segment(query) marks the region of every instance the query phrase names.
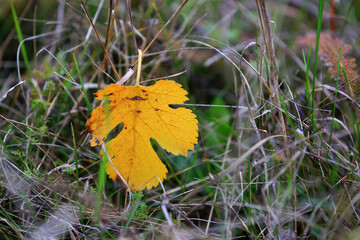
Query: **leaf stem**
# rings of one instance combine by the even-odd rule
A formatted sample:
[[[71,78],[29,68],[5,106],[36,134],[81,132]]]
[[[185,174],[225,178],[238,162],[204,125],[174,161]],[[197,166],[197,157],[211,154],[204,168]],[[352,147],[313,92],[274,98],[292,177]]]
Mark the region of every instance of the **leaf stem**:
[[[138,51],[138,55],[139,53],[138,62],[137,75],[136,82],[136,86],[139,86],[140,75],[141,71],[142,57],[143,53],[139,48]]]

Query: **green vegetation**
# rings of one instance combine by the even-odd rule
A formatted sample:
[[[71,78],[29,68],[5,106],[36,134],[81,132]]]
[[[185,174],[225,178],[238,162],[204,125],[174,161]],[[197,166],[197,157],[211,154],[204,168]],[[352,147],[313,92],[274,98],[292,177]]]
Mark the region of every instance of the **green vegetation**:
[[[0,0],[0,152],[0,239],[36,239],[40,236],[46,239],[316,239],[358,239],[360,223],[360,156],[359,48],[360,34],[359,1],[249,1],[208,0],[192,1],[145,0],[139,1],[83,1],[38,1]],[[151,143],[168,170],[167,179],[156,188],[130,194],[124,182],[110,180],[106,173],[106,159],[100,159],[100,147],[92,148],[84,125],[91,111],[101,104],[92,93],[119,80],[125,85],[135,85],[135,75],[127,74],[136,71],[139,48],[144,51],[140,84],[147,85],[161,79],[171,79],[180,83],[189,93],[189,100],[184,106],[193,110],[199,121],[199,142],[187,157],[173,155],[162,149],[154,139]],[[122,129],[121,123],[108,139]],[[316,38],[328,34],[329,40]],[[92,29],[88,16],[94,24],[96,32]]]

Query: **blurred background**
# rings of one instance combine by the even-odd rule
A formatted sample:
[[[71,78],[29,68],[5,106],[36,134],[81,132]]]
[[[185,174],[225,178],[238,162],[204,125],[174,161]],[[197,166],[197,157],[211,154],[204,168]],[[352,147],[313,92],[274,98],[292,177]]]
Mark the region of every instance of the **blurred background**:
[[[98,0],[82,1],[74,0],[0,0],[0,138],[1,142],[0,231],[7,239],[23,239],[44,236],[54,239],[113,239],[138,238],[221,239],[254,238],[269,239],[317,238],[322,239],[354,239],[359,225],[359,170],[358,165],[360,144],[358,67],[360,62],[360,1],[325,1],[322,16],[321,33],[329,37],[319,44],[319,59],[315,61],[316,36],[320,1],[294,0],[266,1],[276,59],[275,65],[268,57],[263,35],[264,29],[259,18],[258,1],[206,0],[191,1],[147,0],[120,1]],[[87,117],[101,102],[94,100],[94,92],[117,80],[98,38],[99,37],[121,79],[131,68],[135,70],[138,48],[143,50],[151,43],[143,59],[141,85],[151,85],[158,79],[171,79],[181,83],[189,93],[186,107],[194,111],[199,121],[199,143],[187,158],[168,154],[153,140],[153,147],[169,170],[168,177],[164,182],[165,196],[162,187],[149,190],[131,200],[123,185],[107,178],[104,191],[98,186],[99,148],[91,148],[84,130]],[[341,43],[344,54],[341,58],[348,80],[343,75],[337,80],[337,55]],[[272,71],[277,72],[281,102],[276,103],[272,90]],[[314,74],[316,74],[315,95],[311,99],[308,86],[312,87]],[[166,199],[171,202],[167,206],[170,217],[161,209]],[[123,83],[132,86],[136,80],[132,76]],[[275,138],[265,142],[268,136],[285,135],[284,139]],[[66,223],[52,232],[60,218]],[[101,204],[101,214],[94,221],[94,215]],[[96,31],[92,29],[87,14],[92,18]],[[308,109],[315,102],[313,113]],[[167,227],[170,220],[176,227]],[[170,18],[170,23],[161,31]]]

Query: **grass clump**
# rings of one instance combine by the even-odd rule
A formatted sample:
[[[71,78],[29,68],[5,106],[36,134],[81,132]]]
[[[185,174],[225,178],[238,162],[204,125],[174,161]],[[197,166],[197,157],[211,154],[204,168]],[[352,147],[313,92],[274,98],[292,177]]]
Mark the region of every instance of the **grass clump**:
[[[51,3],[40,1],[23,2],[12,0],[1,9],[0,48],[0,237],[6,239],[36,239],[40,236],[55,239],[116,239],[120,238],[147,239],[354,239],[359,230],[359,179],[360,117],[358,64],[360,57],[357,47],[359,20],[356,1],[344,2],[281,1],[277,3],[261,1],[87,1],[80,5],[75,1],[62,1]],[[93,95],[97,90],[120,80],[123,85],[134,85],[138,48],[144,51],[140,84],[145,85],[161,79],[171,79],[181,83],[189,93],[190,101],[185,105],[195,112],[199,121],[199,144],[185,157],[172,155],[160,149],[154,140],[152,144],[170,172],[161,187],[130,194],[124,183],[107,179],[104,164],[99,155],[100,148],[90,148],[88,135],[84,133],[86,120],[93,109],[100,105]]]

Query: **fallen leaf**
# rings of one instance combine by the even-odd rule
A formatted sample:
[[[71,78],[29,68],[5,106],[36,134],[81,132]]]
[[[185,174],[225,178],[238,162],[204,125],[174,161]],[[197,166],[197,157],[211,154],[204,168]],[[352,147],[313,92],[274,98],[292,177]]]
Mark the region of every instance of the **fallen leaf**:
[[[101,145],[104,141],[111,130],[121,123],[124,123],[123,128],[117,136],[105,144],[108,153],[115,167],[126,181],[133,192],[147,188],[156,187],[166,176],[167,170],[165,166],[158,157],[151,144],[150,138],[153,138],[163,148],[175,155],[182,155],[187,156],[188,150],[193,150],[194,146],[197,142],[198,132],[198,128],[196,116],[190,109],[182,108],[171,108],[168,104],[181,104],[188,100],[186,96],[187,92],[178,83],[168,80],[161,80],[150,86],[123,86],[112,84],[97,92],[95,95],[97,100],[105,100],[104,105],[97,107],[91,114],[86,124],[87,132],[91,133],[91,137],[90,142],[91,146]],[[115,179],[120,178],[109,161],[106,170],[110,178]],[[103,151],[101,151],[102,158],[105,158]]]

